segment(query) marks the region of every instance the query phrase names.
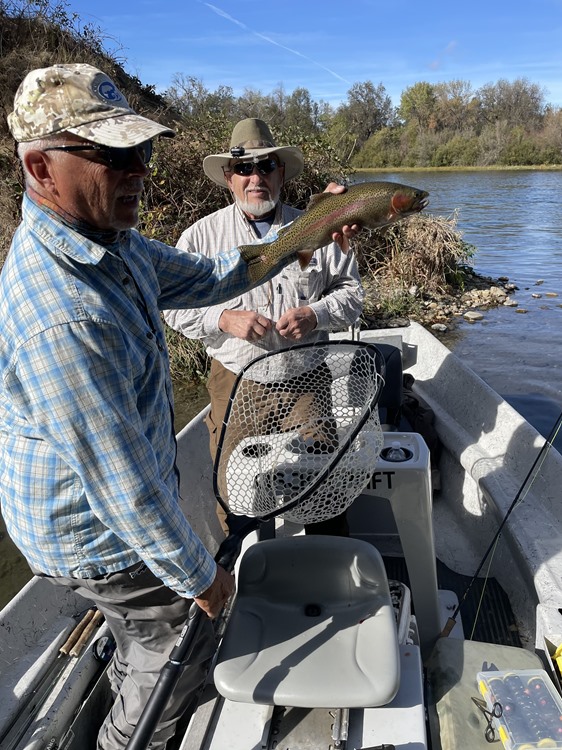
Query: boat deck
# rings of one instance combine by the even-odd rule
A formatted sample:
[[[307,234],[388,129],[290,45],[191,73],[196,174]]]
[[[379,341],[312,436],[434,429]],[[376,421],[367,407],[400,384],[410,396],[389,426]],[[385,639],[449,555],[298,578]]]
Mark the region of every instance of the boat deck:
[[[478,578],[472,586],[461,608],[460,612],[465,638],[476,641],[518,647],[522,646],[515,618],[506,594],[495,578]],[[460,603],[472,578],[454,572],[438,560],[437,565],[437,574],[439,589],[453,591]],[[383,559],[389,580],[400,581],[409,587],[409,578],[404,558],[384,556]]]

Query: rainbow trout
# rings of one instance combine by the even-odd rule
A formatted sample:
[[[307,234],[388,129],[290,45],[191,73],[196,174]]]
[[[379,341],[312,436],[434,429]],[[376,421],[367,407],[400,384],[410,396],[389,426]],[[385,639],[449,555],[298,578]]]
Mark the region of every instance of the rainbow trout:
[[[336,194],[326,192],[312,196],[305,212],[294,221],[279,230],[277,239],[269,243],[240,246],[239,251],[248,264],[250,276],[254,282],[258,280],[283,257],[296,252],[301,268],[306,268],[315,250],[332,242],[332,233],[341,231],[343,226],[356,224],[364,228],[374,229],[388,225],[421,211],[428,205],[428,192],[397,183],[380,181],[354,184],[344,193]]]

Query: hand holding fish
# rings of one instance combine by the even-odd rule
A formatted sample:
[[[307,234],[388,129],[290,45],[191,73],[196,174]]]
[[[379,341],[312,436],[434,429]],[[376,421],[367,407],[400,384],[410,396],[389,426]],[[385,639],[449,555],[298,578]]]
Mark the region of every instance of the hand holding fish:
[[[357,224],[353,224],[352,226],[346,225],[342,227],[341,231],[335,231],[332,235],[332,240],[337,243],[345,254],[349,253],[350,246],[350,242],[358,233],[361,229],[361,226]],[[346,192],[347,187],[331,181],[327,186],[324,191],[334,194],[340,194]]]

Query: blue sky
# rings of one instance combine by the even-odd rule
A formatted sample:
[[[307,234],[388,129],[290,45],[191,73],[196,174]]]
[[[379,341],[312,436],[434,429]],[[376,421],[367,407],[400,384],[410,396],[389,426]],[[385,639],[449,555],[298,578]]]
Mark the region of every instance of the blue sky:
[[[288,94],[301,85],[308,89],[314,101],[324,100],[335,106],[343,100],[353,83],[369,80],[382,85],[397,106],[402,91],[420,81],[435,83],[453,80],[468,81],[474,89],[497,80],[524,78],[545,88],[545,101],[562,107],[562,0],[537,0],[519,2],[502,0],[400,0],[278,0],[274,3],[267,0],[135,0],[68,0],[68,9],[77,12],[83,21],[98,25],[106,35],[106,48],[117,52],[129,72],[162,91],[171,84],[175,73],[198,77],[210,91],[221,85],[231,86],[237,96],[249,87],[268,94],[281,84]]]

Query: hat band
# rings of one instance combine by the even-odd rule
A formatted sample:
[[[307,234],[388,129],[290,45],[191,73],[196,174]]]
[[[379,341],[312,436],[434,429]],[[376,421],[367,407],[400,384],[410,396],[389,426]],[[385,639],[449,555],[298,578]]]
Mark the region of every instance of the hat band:
[[[276,148],[275,144],[269,141],[255,141],[249,140],[238,144],[237,143],[238,147],[251,148],[249,149],[264,148]]]

